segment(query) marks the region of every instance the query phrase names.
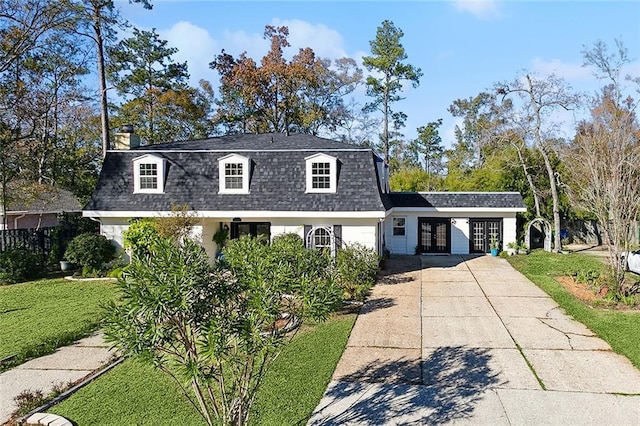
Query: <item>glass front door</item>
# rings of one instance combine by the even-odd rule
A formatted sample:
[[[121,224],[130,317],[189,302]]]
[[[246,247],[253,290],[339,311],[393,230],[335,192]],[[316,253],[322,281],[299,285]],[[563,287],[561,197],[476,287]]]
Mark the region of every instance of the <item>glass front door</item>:
[[[490,250],[490,245],[492,238],[501,245],[502,239],[502,220],[498,219],[470,219],[470,253],[488,253]]]
[[[418,248],[420,253],[450,253],[451,249],[450,238],[451,240],[451,230],[450,219],[434,218],[419,218],[418,221]]]

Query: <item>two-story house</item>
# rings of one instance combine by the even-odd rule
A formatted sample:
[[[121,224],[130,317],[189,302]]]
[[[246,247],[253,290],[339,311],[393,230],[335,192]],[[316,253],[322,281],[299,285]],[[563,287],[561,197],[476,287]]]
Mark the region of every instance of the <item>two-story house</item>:
[[[168,216],[175,205],[186,205],[200,220],[193,235],[213,257],[218,250],[212,236],[219,230],[228,228],[231,239],[246,235],[265,235],[270,237],[287,232],[298,233],[309,247],[327,247],[333,250],[343,244],[359,243],[381,252],[386,248],[398,254],[487,252],[490,237],[506,243],[516,239],[516,212],[526,211],[519,193],[389,193],[387,181],[387,170],[381,158],[370,149],[303,134],[241,134],[191,141],[184,141],[139,147],[139,139],[131,133],[117,134],[116,149],[107,152],[98,184],[83,214],[101,221],[101,232],[121,248],[124,234],[131,218]]]

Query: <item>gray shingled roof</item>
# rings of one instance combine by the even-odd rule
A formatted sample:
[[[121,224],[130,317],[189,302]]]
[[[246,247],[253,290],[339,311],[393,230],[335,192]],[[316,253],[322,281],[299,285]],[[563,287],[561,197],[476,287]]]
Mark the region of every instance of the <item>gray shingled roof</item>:
[[[408,192],[406,193],[390,193],[389,196],[394,207],[413,207],[436,208],[525,208],[521,194],[514,192],[436,192],[424,193]]]
[[[24,192],[19,193],[17,199],[12,200],[7,206],[7,212],[74,212],[82,211],[82,206],[76,197],[70,191],[55,187],[44,187],[36,196],[27,196]],[[21,191],[17,187],[16,191]]]
[[[171,151],[187,150],[192,151],[232,151],[236,152],[261,150],[262,151],[285,150],[362,150],[369,151],[369,149],[356,145],[337,142],[333,140],[317,137],[307,134],[293,134],[287,135],[283,133],[269,133],[265,134],[237,134],[205,139],[186,141],[179,141],[162,144],[149,145],[136,148],[136,150]]]
[[[84,210],[124,211],[170,211],[172,204],[187,204],[196,211],[210,210],[305,211],[386,211],[380,192],[375,164],[376,155],[370,150],[353,145],[339,143],[308,135],[258,134],[243,134],[203,140],[180,142],[142,147],[128,151],[109,151],[105,158],[98,185]],[[164,194],[133,194],[133,171],[132,160],[152,150],[158,156],[165,158],[167,166]],[[333,194],[306,194],[305,158],[318,152],[323,152],[338,158],[338,171],[337,192]],[[218,194],[219,184],[218,159],[232,153],[241,153],[251,160],[250,194]]]

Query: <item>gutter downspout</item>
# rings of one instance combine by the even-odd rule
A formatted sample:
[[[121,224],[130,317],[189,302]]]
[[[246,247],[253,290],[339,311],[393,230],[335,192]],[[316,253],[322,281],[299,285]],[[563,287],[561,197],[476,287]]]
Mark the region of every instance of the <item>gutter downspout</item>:
[[[23,214],[14,218],[14,229],[18,229],[18,220],[21,219],[25,217],[27,213],[23,213]]]

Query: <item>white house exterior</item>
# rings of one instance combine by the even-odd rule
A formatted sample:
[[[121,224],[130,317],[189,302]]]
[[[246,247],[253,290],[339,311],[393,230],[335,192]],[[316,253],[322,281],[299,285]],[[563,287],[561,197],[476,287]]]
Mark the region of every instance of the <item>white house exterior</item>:
[[[502,193],[498,192],[433,192],[431,193],[391,193],[390,198],[393,206],[385,223],[385,233],[388,237],[386,246],[392,253],[403,254],[458,254],[487,253],[492,239],[501,247],[505,247],[508,243],[516,241],[516,213],[525,211],[520,194],[511,192]]]
[[[385,182],[380,165],[382,161],[372,150],[303,134],[243,134],[200,140],[139,147],[129,146],[119,137],[119,149],[107,152],[97,187],[83,214],[101,222],[101,232],[122,249],[123,234],[132,218],[169,216],[173,206],[187,205],[200,222],[193,229],[194,236],[213,258],[218,250],[212,236],[221,229],[227,229],[233,239],[247,234],[271,236],[291,232],[297,233],[312,247],[329,247],[334,250],[344,244],[360,243],[382,253],[384,241],[384,222],[387,212]]]
[[[126,135],[119,134],[116,150],[107,151],[97,186],[82,215],[101,221],[101,232],[122,249],[124,232],[133,218],[169,216],[173,206],[188,205],[191,214],[201,219],[193,231],[193,237],[203,245],[212,258],[218,250],[212,236],[221,229],[228,229],[231,238],[248,235],[272,237],[279,234],[293,232],[301,236],[309,247],[327,247],[334,250],[344,244],[360,243],[381,253],[386,248],[396,254],[488,252],[488,238],[493,237],[505,244],[516,239],[516,213],[525,210],[520,193],[388,193],[387,173],[381,158],[370,149],[303,134],[242,134],[192,141],[185,141],[139,147],[133,134],[129,145]],[[477,245],[469,243],[475,238]]]

